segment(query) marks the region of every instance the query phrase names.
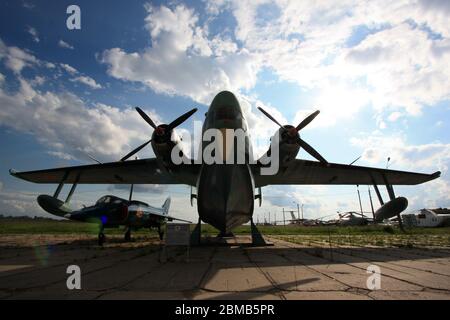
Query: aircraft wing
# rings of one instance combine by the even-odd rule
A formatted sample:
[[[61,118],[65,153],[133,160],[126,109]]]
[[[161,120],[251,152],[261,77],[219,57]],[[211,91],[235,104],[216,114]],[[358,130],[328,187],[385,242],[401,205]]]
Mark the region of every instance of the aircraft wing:
[[[185,184],[195,186],[197,177],[200,170],[200,166],[195,164],[183,164],[175,166],[170,169],[166,169],[158,164],[156,158],[145,159],[125,161],[68,167],[22,172],[18,172],[14,170],[10,170],[10,174],[18,178],[32,182],[39,183],[54,183],[58,184],[62,181],[66,183],[93,184]]]
[[[290,184],[297,185],[370,185],[374,184],[381,185],[414,185],[423,183],[437,178],[441,175],[439,171],[432,174],[427,174],[384,169],[350,165],[330,163],[327,164],[315,161],[295,159],[285,168],[280,168],[277,174],[273,175],[261,175],[261,165],[252,165],[252,169],[255,181],[255,187],[260,187],[268,185],[286,185]]]
[[[175,220],[184,222],[189,223],[193,223],[190,221],[181,219],[170,216],[166,216],[168,215],[164,216],[166,218],[170,221]],[[163,216],[162,214],[161,216]]]

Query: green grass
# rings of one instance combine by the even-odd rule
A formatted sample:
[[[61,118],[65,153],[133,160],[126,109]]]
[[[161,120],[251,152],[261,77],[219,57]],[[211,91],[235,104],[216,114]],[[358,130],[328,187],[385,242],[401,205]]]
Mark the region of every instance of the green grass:
[[[32,219],[8,218],[0,219],[0,234],[78,234],[98,234],[98,224],[69,221],[59,221],[47,219]],[[291,225],[285,226],[257,226],[261,233],[268,235],[343,235],[401,235],[404,233],[396,227],[376,226],[349,226],[345,227],[331,226],[321,226],[307,227]],[[450,227],[444,227],[440,228],[419,228],[407,229],[406,235],[419,235],[423,234],[434,235],[450,236]],[[202,225],[202,234],[207,235],[215,235],[219,232],[210,225]],[[242,225],[233,230],[234,234],[250,234],[250,226]],[[123,232],[123,228],[112,228],[105,231],[110,234],[119,234]],[[148,234],[148,229],[142,229],[135,232],[139,233]],[[196,225],[191,225],[192,230]]]
[[[63,220],[61,221],[46,219],[39,219],[35,220],[29,219],[19,219],[15,218],[13,219],[5,218],[0,220],[0,235],[5,234],[90,234],[94,235],[98,234],[99,226],[94,223],[87,223]],[[123,228],[108,228],[105,233],[112,234],[120,234],[123,232]],[[139,230],[138,233],[148,233],[148,230]]]
[[[398,227],[388,227],[380,225],[360,226],[304,226],[288,225],[286,226],[258,226],[259,231],[264,234],[271,235],[326,235],[330,234],[335,235],[381,235],[404,234]],[[407,229],[406,234],[425,234],[450,235],[450,227],[445,227],[441,228],[417,228]],[[233,230],[233,234],[250,234],[250,226],[242,225]],[[219,232],[210,225],[202,225],[202,234],[216,234]]]

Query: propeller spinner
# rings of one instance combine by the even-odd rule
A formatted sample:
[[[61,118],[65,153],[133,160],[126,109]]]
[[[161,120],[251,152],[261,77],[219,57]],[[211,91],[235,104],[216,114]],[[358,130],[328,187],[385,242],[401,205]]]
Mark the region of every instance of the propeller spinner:
[[[306,127],[320,112],[319,109],[307,117],[296,126],[298,127],[290,126],[291,125],[282,126],[275,118],[262,108],[258,107],[259,110],[267,117],[275,123],[282,129],[286,132],[289,138],[296,138],[295,141],[302,148],[313,157],[323,163],[328,163],[317,151],[299,136],[299,131]]]
[[[157,126],[147,114],[140,108],[136,107],[137,111],[146,122],[154,129],[157,136],[164,136],[165,134],[170,132],[184,122],[196,112],[197,108],[193,109],[179,117],[167,125],[163,124]],[[121,159],[120,161],[124,161],[126,160],[142,149],[153,140],[151,139],[149,140],[133,150]]]

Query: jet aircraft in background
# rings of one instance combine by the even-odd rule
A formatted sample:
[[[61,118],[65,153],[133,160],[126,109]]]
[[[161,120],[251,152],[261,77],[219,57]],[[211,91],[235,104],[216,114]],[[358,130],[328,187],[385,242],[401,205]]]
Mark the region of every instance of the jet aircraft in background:
[[[67,203],[48,195],[40,195],[37,200],[40,206],[49,213],[54,215],[76,221],[95,223],[99,224],[99,230],[98,241],[101,246],[105,240],[104,228],[116,228],[121,226],[125,226],[124,241],[131,241],[131,233],[132,229],[136,230],[142,228],[156,228],[162,241],[164,233],[162,228],[167,221],[177,220],[190,223],[190,221],[176,218],[168,215],[171,199],[167,198],[161,208],[151,206],[144,202],[133,200],[127,200],[111,195],[106,195],[97,200],[96,204],[73,211],[69,208]]]

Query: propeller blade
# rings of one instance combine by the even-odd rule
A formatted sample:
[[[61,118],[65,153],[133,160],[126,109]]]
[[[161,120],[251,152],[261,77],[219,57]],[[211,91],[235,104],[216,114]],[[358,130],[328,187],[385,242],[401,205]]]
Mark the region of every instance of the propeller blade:
[[[317,110],[302,121],[296,128],[297,131],[299,131],[308,125],[320,112],[321,111]]]
[[[301,147],[313,157],[323,163],[328,163],[315,149],[303,140],[301,139],[299,139],[299,143]]]
[[[184,122],[190,117],[197,111],[197,108],[195,108],[193,109],[179,117],[173,121],[168,125],[168,129],[171,130],[175,128]]]
[[[271,120],[283,129],[285,129],[280,123],[267,112],[264,109],[260,107],[258,107],[259,110]]]
[[[120,160],[120,161],[124,161],[126,160],[138,152],[143,148],[149,143],[151,142],[151,139],[148,141],[136,148],[126,155],[121,159]]]
[[[153,121],[151,119],[143,110],[138,107],[135,108],[137,111],[146,122],[155,129],[157,128],[157,127]]]

